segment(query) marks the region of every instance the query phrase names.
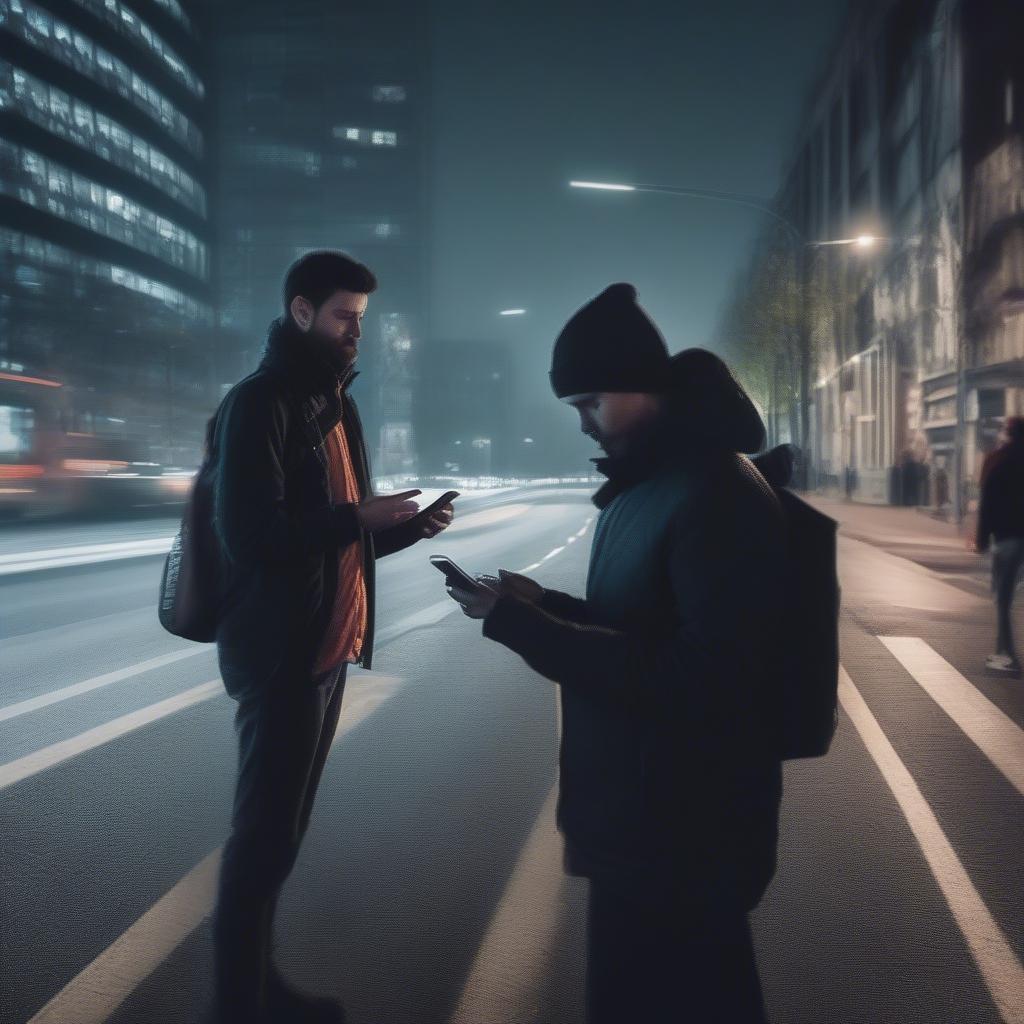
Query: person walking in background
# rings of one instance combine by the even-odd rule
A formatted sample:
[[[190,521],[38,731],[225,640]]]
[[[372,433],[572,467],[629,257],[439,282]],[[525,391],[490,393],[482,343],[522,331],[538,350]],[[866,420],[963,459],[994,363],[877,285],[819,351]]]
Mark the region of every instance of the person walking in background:
[[[992,548],[992,588],[995,596],[997,616],[996,652],[986,657],[986,668],[992,672],[1019,677],[1021,672],[1013,637],[1011,614],[1013,599],[1024,561],[1024,417],[1009,417],[1004,424],[1002,443],[985,458],[980,475],[981,491],[975,549],[980,553]]]
[[[519,653],[533,669],[559,685],[562,713],[558,815],[569,872],[589,879],[586,1004],[587,1024],[692,1020],[707,1024],[761,1024],[765,1015],[748,919],[774,874],[782,774],[772,717],[785,573],[785,527],[779,500],[744,453],[759,451],[765,428],[752,404],[720,358],[696,348],[673,357],[627,283],[611,286],[571,318],[555,343],[551,381],[555,394],[577,410],[583,432],[595,438],[608,454],[596,466],[608,479],[592,499],[601,511],[593,540],[585,600],[546,589],[527,577],[502,571],[474,592],[448,588],[468,616],[483,620],[483,634]]]
[[[348,390],[354,378],[363,316],[377,281],[369,269],[340,252],[315,250],[290,267],[284,284],[284,316],[273,322],[259,369],[231,388],[217,413],[213,442],[216,459],[214,523],[226,570],[223,610],[216,637],[221,674],[230,697],[236,700],[239,765],[231,832],[224,849],[214,924],[216,1022],[255,1024],[337,1024],[345,1019],[340,1003],[300,993],[287,984],[270,959],[273,918],[279,893],[295,862],[339,718],[348,664],[371,667],[374,625],[374,560],[441,532],[453,519],[451,505],[416,516],[415,490],[374,498],[358,412]]]

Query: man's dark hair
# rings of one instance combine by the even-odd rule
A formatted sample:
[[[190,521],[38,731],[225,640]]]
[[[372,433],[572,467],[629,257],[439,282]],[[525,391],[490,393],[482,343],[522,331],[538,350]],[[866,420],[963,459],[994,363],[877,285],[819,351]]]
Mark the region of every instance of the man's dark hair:
[[[290,314],[290,306],[296,296],[304,297],[317,309],[336,291],[343,290],[361,294],[369,294],[375,291],[378,285],[376,277],[369,268],[342,252],[333,250],[315,250],[305,254],[292,264],[285,277],[283,294],[285,314]]]
[[[1008,437],[1011,442],[1018,443],[1024,440],[1024,417],[1016,416],[1011,416],[1006,419],[1004,428]]]

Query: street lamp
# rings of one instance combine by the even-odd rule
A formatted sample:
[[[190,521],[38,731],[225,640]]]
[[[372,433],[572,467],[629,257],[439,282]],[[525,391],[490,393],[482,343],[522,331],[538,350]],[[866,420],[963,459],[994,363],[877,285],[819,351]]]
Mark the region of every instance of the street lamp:
[[[517,308],[513,309],[500,310],[499,314],[501,316],[519,316],[523,315],[527,312],[526,309]]]

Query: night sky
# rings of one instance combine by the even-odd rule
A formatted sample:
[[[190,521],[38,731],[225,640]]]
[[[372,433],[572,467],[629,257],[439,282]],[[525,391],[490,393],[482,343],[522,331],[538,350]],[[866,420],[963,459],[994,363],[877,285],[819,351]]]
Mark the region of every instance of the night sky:
[[[571,312],[610,282],[627,279],[638,286],[640,301],[660,325],[672,351],[712,341],[720,309],[738,270],[745,264],[761,221],[756,211],[724,204],[654,195],[581,192],[567,188],[568,179],[636,181],[728,190],[772,197],[780,183],[808,93],[823,65],[848,2],[837,0],[686,0],[610,4],[527,0],[498,4],[467,0],[439,0],[435,48],[432,302],[433,333],[442,337],[511,341],[522,349],[521,367],[544,389],[552,340]],[[527,318],[499,318],[497,311],[509,307],[528,307]]]

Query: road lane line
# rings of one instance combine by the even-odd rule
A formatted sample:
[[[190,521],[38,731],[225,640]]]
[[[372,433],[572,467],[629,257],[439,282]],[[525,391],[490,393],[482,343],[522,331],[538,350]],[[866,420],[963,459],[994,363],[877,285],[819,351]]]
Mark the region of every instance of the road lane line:
[[[550,955],[562,909],[565,880],[561,857],[561,842],[555,822],[557,783],[548,795],[525,844],[472,965],[450,1024],[480,1024],[484,1022],[532,1020],[536,1017],[535,997],[550,962]]]
[[[79,695],[86,693],[191,656],[209,652],[211,648],[204,646],[196,646],[154,657],[124,668],[102,674],[48,693],[0,708],[0,721],[4,721]]]
[[[1024,971],[1007,940],[978,893],[930,807],[845,669],[840,668],[839,699],[898,803],[953,915],[1005,1024],[1024,1024]]]
[[[901,637],[879,636],[880,640],[915,680],[1017,790],[1024,796],[1024,731],[966,678],[919,637]]]
[[[0,790],[50,768],[63,761],[76,756],[169,715],[210,699],[224,691],[219,677],[174,696],[114,719],[71,738],[51,745],[0,766]]]
[[[174,537],[169,536],[134,541],[72,546],[64,548],[46,549],[21,553],[0,555],[0,576],[116,560],[165,554],[169,549]]]
[[[565,546],[564,545],[555,548],[543,557],[541,561],[546,561],[556,556],[563,551]]]
[[[430,605],[418,612],[409,615],[393,625],[381,628],[376,634],[376,645],[379,650],[396,640],[404,634],[416,629],[427,628],[436,625],[460,607],[450,597]]]
[[[218,871],[223,848],[219,847],[210,853],[30,1019],[29,1024],[104,1024],[133,993],[211,913],[215,899]],[[371,684],[360,684],[362,673],[351,677],[349,684],[356,684],[345,696],[341,721],[332,748],[392,696],[403,681],[397,677],[366,675]]]
[[[222,847],[210,854],[29,1020],[28,1024],[100,1024],[108,1019],[124,1002],[132,992],[170,956],[184,938],[198,927],[208,914],[215,895]]]

